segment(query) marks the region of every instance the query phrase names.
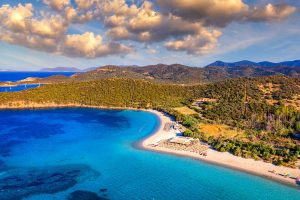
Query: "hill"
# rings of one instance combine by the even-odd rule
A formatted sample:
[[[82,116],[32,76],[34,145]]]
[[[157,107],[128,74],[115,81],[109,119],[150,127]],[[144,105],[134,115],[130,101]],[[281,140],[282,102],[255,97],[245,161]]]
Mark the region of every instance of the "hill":
[[[278,63],[266,61],[260,62],[254,62],[246,60],[242,60],[244,61],[233,62],[229,62],[217,61],[206,66],[207,67],[213,67],[211,66],[217,67],[215,66],[222,67],[239,67],[243,66],[262,67],[300,67],[300,60],[288,61],[278,62]]]
[[[276,63],[266,61],[262,62],[254,62],[245,60],[243,61],[235,62],[231,63],[219,61],[217,61],[206,66],[205,69],[213,68],[215,70],[222,70],[228,72],[228,73],[231,78],[238,77],[258,77],[262,76],[283,75],[293,77],[300,77],[300,60],[291,61],[287,61]]]
[[[84,69],[83,70],[75,67],[56,67],[52,68],[43,68],[39,70],[42,72],[85,72],[90,71],[96,69],[95,67],[92,67]]]
[[[219,81],[231,78],[246,77],[257,77],[266,76],[283,75],[293,77],[300,77],[300,61],[290,61],[278,63],[265,62],[257,63],[249,61],[241,61],[233,63],[227,63],[220,61],[218,61],[203,68],[199,67],[190,67],[185,65],[175,64],[170,65],[162,64],[152,65],[140,67],[130,66],[123,67],[110,65],[97,68],[97,69],[84,73],[79,73],[72,76],[73,80],[99,80],[107,78],[118,77],[150,80],[159,82],[172,83],[185,84],[206,83]]]
[[[220,61],[217,61],[203,68],[199,67],[191,67],[179,64],[173,64],[169,65],[163,64],[151,65],[139,67],[140,66],[122,66],[108,65],[95,68],[89,68],[85,71],[81,71],[69,77],[50,77],[38,80],[39,83],[54,83],[75,82],[86,81],[101,80],[111,78],[126,78],[147,80],[160,83],[185,84],[200,84],[215,82],[233,78],[246,77],[258,77],[282,75],[297,78],[295,77],[300,77],[300,69],[299,65],[300,61],[288,61],[279,63],[263,62],[257,63],[249,61],[241,61],[233,63],[228,63]],[[48,68],[44,71],[69,71],[80,70],[76,68]]]
[[[208,84],[196,85],[185,85],[158,83],[151,81],[123,78],[114,78],[95,81],[88,81],[46,85],[38,88],[15,93],[0,93],[0,108],[16,108],[46,106],[61,106],[65,105],[117,107],[128,108],[153,108],[162,110],[176,117],[177,121],[187,128],[185,135],[198,138],[210,144],[219,151],[227,151],[239,156],[264,160],[279,165],[284,165],[294,167],[300,152],[300,140],[296,138],[300,130],[300,79],[282,76],[274,76],[270,77],[244,78],[231,79]],[[222,134],[207,134],[207,130],[220,130]]]
[[[202,82],[200,83],[210,82],[210,77],[207,77],[204,68],[190,67],[184,65],[176,64],[169,65],[161,64],[151,65],[142,67],[130,66],[125,67],[115,66],[110,65],[97,68],[97,69],[84,73],[79,73],[72,76],[73,80],[98,80],[115,77],[141,79],[150,80],[158,82],[175,83],[197,83]]]

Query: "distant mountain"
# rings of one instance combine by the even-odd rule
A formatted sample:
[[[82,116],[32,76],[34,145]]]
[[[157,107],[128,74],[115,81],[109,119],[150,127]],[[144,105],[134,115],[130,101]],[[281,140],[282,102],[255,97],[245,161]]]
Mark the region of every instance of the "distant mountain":
[[[217,61],[206,66],[207,67],[241,67],[245,66],[258,67],[300,67],[300,60],[288,61],[281,62],[277,63],[267,61],[259,62],[254,62],[246,60],[242,60],[244,61],[233,62],[229,62]]]
[[[207,67],[230,67],[245,66],[255,66],[258,64],[256,63],[251,61],[245,60],[241,61],[235,62],[230,63],[230,62],[217,61],[206,66]]]
[[[168,65],[164,64],[150,65],[142,67],[132,66],[116,66],[110,65],[97,68],[94,70],[84,73],[79,73],[72,76],[72,79],[79,80],[94,80],[117,77],[140,79],[146,79],[156,81],[174,83],[203,83],[219,81],[230,78],[245,77],[256,77],[267,76],[282,75],[294,77],[300,77],[300,60],[292,61],[287,61],[278,63],[266,62],[268,61],[258,63],[246,60],[230,63],[217,61],[203,68],[199,67],[190,67],[185,65],[177,64]]]
[[[44,68],[39,71],[43,72],[80,72],[81,70],[77,68],[73,67],[57,67],[53,68]]]
[[[240,62],[229,63],[217,61],[203,68],[201,67],[191,67],[179,64],[173,64],[169,65],[163,64],[151,65],[139,67],[140,66],[122,66],[108,65],[95,68],[89,68],[92,70],[85,72],[81,71],[67,78],[63,78],[52,80],[43,80],[46,82],[55,82],[56,80],[60,82],[71,81],[77,81],[100,80],[110,78],[120,78],[143,79],[157,82],[161,82],[183,84],[205,83],[214,82],[226,79],[242,77],[255,77],[268,76],[281,75],[300,78],[300,61],[287,61],[278,63],[266,62],[268,61],[258,63],[245,60]]]
[[[160,82],[179,83],[187,83],[206,82],[210,82],[209,77],[208,78],[205,71],[203,68],[191,67],[183,65],[177,64],[168,65],[162,64],[155,65],[151,65],[142,67],[130,66],[124,67],[109,65],[97,68],[97,69],[84,73],[78,73],[73,75],[71,79],[78,80],[96,80],[116,77],[121,78],[146,79]]]
[[[300,67],[300,60],[295,60],[293,61],[287,61],[279,63],[281,66],[297,67]]]
[[[96,69],[98,67],[92,67],[84,69],[79,69],[75,67],[57,67],[53,68],[44,68],[39,71],[44,72],[86,72],[91,71]]]

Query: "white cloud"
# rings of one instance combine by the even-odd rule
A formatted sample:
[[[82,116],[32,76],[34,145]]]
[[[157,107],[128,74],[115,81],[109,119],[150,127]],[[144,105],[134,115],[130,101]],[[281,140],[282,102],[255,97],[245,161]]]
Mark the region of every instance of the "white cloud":
[[[241,16],[249,7],[241,0],[208,0],[210,1],[204,0],[167,0],[169,1],[161,0],[156,0],[161,7],[163,11],[169,12],[175,15],[177,15],[189,20],[194,20],[198,21],[200,20],[210,25],[225,26],[229,22],[235,20]]]
[[[46,17],[42,20],[32,19],[31,22],[30,30],[32,34],[47,38],[57,38],[62,36],[67,30],[67,23],[64,19],[57,15],[55,16]]]
[[[66,6],[70,5],[70,0],[43,0],[44,3],[50,7],[56,10],[61,10],[65,8]]]
[[[190,35],[186,36],[182,39],[177,40],[168,42],[165,45],[168,49],[176,51],[184,51],[188,53],[189,54],[195,54],[202,55],[210,53],[215,47],[217,43],[218,38],[220,37],[222,33],[218,31],[214,31],[210,32],[207,30],[203,30],[202,32],[195,36]]]
[[[88,32],[81,35],[66,35],[66,34],[70,24],[69,20],[60,15],[54,15],[42,13],[39,17],[33,16],[33,8],[32,4],[27,4],[25,5],[19,4],[14,7],[7,5],[0,6],[0,40],[7,43],[19,45],[34,49],[66,55],[72,57],[81,57],[92,58],[118,54],[128,54],[132,49],[119,43],[113,42],[103,43],[101,35],[94,35],[94,33]],[[57,9],[69,4],[56,1],[44,1],[54,6],[54,4]],[[85,19],[79,18],[83,16],[79,16],[78,20],[87,20]],[[89,15],[85,15],[86,18]]]
[[[37,10],[41,12],[34,12],[33,4],[18,4],[17,6],[3,5],[0,9],[0,40],[9,43],[50,52],[60,53],[72,57],[76,56],[81,57],[94,58],[114,54],[125,54],[131,52],[132,49],[119,42],[124,40],[147,44],[157,42],[164,45],[168,50],[181,51],[191,54],[195,54],[202,55],[211,52],[217,44],[223,28],[232,22],[276,22],[285,19],[295,12],[296,8],[289,5],[283,4],[249,5],[242,0],[177,0],[137,1],[133,0],[130,5],[124,0],[75,0],[71,2],[70,0],[42,0],[51,10]],[[90,31],[82,30],[83,34],[69,34],[69,29],[79,24],[84,25],[92,20],[105,34],[98,35]]]
[[[28,31],[28,25],[29,27],[28,19],[30,19],[33,14],[33,8],[32,4],[25,4],[24,6],[20,4],[17,4],[19,5],[15,7],[11,7],[8,5],[3,5],[0,9],[0,17],[3,28],[12,30],[16,32]]]
[[[266,6],[262,7],[255,7],[250,10],[247,16],[245,16],[245,20],[258,21],[272,21],[281,20],[286,18],[296,11],[296,8],[285,4],[279,4],[275,5],[271,4],[267,4]]]
[[[229,23],[235,21],[271,21],[284,19],[296,11],[296,8],[285,4],[277,4],[279,5],[268,4],[265,6],[258,5],[250,6],[242,0],[183,0],[185,1],[179,0],[157,0],[163,11],[169,13],[183,17],[184,19],[196,21],[201,21],[208,25],[211,25],[223,27]]]
[[[75,0],[76,3],[79,9],[87,9],[91,8],[96,1],[97,0]]]
[[[106,24],[108,28],[107,34],[111,37],[118,40],[121,39],[128,39],[137,41],[142,42],[149,42],[162,41],[171,38],[188,35],[189,34],[196,35],[204,29],[203,24],[198,22],[192,22],[186,21],[179,17],[170,14],[165,16],[158,12],[154,10],[153,6],[150,2],[146,1],[139,9],[138,7],[138,11],[135,15],[125,16],[126,15],[118,16],[114,15],[109,17],[108,23]],[[118,19],[118,17],[122,19],[121,23],[111,23],[112,19]]]
[[[92,58],[104,56],[112,54],[125,54],[130,52],[132,50],[128,47],[115,43],[103,44],[101,35],[94,35],[94,33],[88,32],[87,32],[81,35],[77,34],[73,35],[67,35],[61,50],[64,54],[72,56],[84,56],[90,58]]]
[[[130,35],[131,35],[126,27],[121,26],[117,26],[117,27],[112,28],[107,31],[106,35],[112,38],[119,39],[127,39],[131,37]]]

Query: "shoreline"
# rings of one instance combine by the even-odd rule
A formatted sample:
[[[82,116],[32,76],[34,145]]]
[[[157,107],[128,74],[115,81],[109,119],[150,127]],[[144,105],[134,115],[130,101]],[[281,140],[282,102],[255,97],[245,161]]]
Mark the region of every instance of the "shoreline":
[[[153,145],[162,140],[168,139],[176,135],[170,131],[168,132],[163,129],[165,124],[174,121],[169,117],[160,112],[155,110],[146,110],[149,112],[153,113],[159,118],[160,122],[159,128],[158,128],[150,135],[142,139],[134,144],[134,147],[138,149],[161,153],[165,154],[169,154],[181,157],[186,157],[190,158],[210,164],[219,166],[235,170],[246,173],[280,183],[300,190],[300,186],[295,182],[297,181],[290,178],[286,178],[280,175],[269,172],[272,170],[276,170],[278,174],[279,173],[283,174],[287,172],[296,177],[300,177],[300,170],[286,167],[282,166],[278,166],[262,161],[256,161],[253,159],[248,159],[240,157],[235,156],[227,152],[223,153],[212,149],[207,150],[207,156],[203,156],[196,153],[186,151],[176,150],[164,147],[154,146]]]
[[[108,106],[103,106],[89,105],[74,103],[66,103],[62,104],[50,102],[44,103],[27,102],[21,101],[14,101],[16,102],[12,102],[5,104],[0,104],[0,110],[13,110],[32,109],[46,109],[65,108],[89,108],[102,109],[121,110],[136,110],[147,111],[148,109],[137,108],[131,107]]]
[[[281,166],[276,166],[272,164],[261,161],[256,161],[252,159],[247,159],[235,156],[227,152],[223,153],[212,149],[209,149],[206,157],[192,152],[176,150],[163,147],[154,146],[152,145],[162,140],[169,139],[175,136],[174,132],[164,130],[164,125],[174,121],[171,117],[159,111],[151,109],[144,109],[129,107],[96,106],[72,103],[65,104],[47,103],[21,102],[14,102],[10,105],[4,104],[0,105],[0,110],[11,110],[34,109],[44,109],[67,108],[92,108],[99,109],[122,110],[132,110],[149,112],[157,116],[160,125],[149,135],[133,143],[134,148],[141,150],[156,152],[165,154],[169,154],[181,157],[187,157],[210,164],[219,166],[239,171],[264,178],[273,181],[289,186],[300,189],[300,185],[295,182],[297,181],[269,172],[273,170],[283,174],[287,172],[296,177],[300,177],[300,170]]]

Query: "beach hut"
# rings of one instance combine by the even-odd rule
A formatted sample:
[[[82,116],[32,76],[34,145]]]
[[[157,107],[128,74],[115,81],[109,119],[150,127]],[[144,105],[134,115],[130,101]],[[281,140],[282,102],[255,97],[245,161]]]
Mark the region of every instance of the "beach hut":
[[[177,136],[172,138],[168,141],[171,143],[174,143],[188,146],[189,145],[193,144],[195,141],[195,139],[190,137]]]

